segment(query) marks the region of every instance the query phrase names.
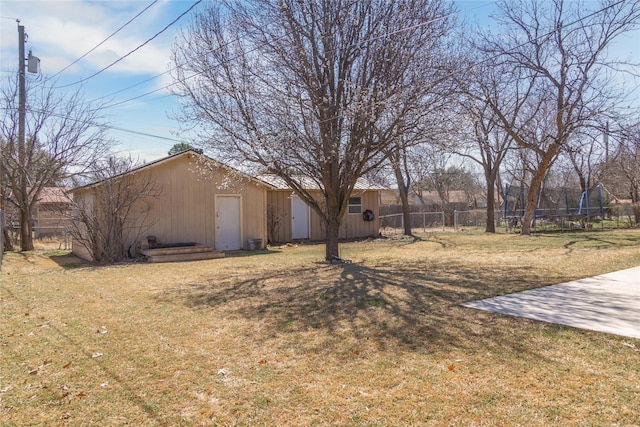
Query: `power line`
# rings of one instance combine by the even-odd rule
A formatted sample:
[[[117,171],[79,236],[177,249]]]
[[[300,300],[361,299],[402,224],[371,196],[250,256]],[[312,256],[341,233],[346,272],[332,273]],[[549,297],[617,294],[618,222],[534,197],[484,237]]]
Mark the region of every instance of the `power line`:
[[[363,41],[359,44],[365,44],[392,35],[420,27],[447,18],[453,14],[449,14],[428,21],[424,21],[414,25],[396,30],[392,32],[379,35]],[[159,88],[128,99],[104,106],[101,108],[109,108],[130,102],[158,92],[167,89],[180,83],[181,82],[175,82]],[[94,100],[95,101],[101,100],[109,96],[116,94],[154,79],[170,72],[178,68],[174,66],[171,70],[157,75],[124,89]],[[208,69],[195,73],[183,79],[182,82],[189,80],[213,69],[213,67]],[[240,56],[247,53],[251,53],[261,48],[263,46],[257,46],[243,53],[239,53],[236,57],[229,58],[229,62]],[[220,47],[221,48],[226,47],[227,45],[239,40],[238,38]],[[286,37],[287,34],[278,37],[278,39]],[[173,96],[171,95],[166,95],[162,97]]]
[[[91,75],[90,76],[70,84],[54,87],[54,89],[66,88],[67,87],[82,83],[100,74],[114,65],[123,60],[153,40],[165,31],[193,9],[193,8],[199,4],[203,0],[197,0],[191,7],[181,14],[175,19],[162,29],[153,36],[137,47],[102,69]]]
[[[153,80],[169,73],[179,68],[176,66],[165,72],[155,75],[144,80],[104,96],[95,99],[91,102],[99,101],[109,97],[123,92]],[[177,83],[172,83],[172,84],[150,91],[129,99],[105,106],[104,108],[114,107],[155,93],[168,88],[176,84]],[[496,3],[495,1],[489,4],[482,4],[471,8],[470,10],[477,10]],[[224,45],[221,48],[240,40],[237,37],[236,39],[228,42]],[[186,78],[187,79],[192,78],[202,73],[198,73]],[[393,33],[378,36],[378,38],[387,36],[393,34]],[[417,24],[416,27],[419,26],[425,24]],[[172,95],[166,95],[165,98]],[[252,49],[248,52],[254,51]],[[402,30],[398,30],[397,32]]]
[[[52,76],[47,79],[46,82],[54,78],[84,58],[106,42],[140,16],[150,8],[158,2],[158,0],[155,0],[147,6],[141,11],[110,35],[97,45],[80,57]]]
[[[155,75],[137,83],[109,94],[93,100],[92,102],[99,101],[109,97],[123,92],[165,75],[179,68],[176,66],[165,72]],[[177,84],[176,82],[170,84],[154,90],[146,92],[140,95],[111,104],[106,105],[102,108],[109,108],[124,104],[161,91]],[[423,26],[440,19],[444,19],[452,15],[448,15],[425,22],[419,23],[413,26],[401,29],[372,38],[361,42],[362,44],[373,41],[380,38],[387,37],[394,34]],[[184,80],[189,80],[211,69],[208,69],[185,78]],[[236,39],[228,42],[219,48],[227,47],[226,46],[239,40],[237,37]],[[471,9],[472,10],[479,9],[488,5],[484,4],[483,5],[477,6]],[[260,48],[258,46],[254,49],[249,49],[249,53]],[[165,95],[164,97],[168,97],[173,95]],[[236,58],[230,58],[231,61]],[[285,33],[282,37],[286,37]]]
[[[175,82],[159,88],[128,99],[104,106],[101,108],[109,108],[124,104],[153,94],[169,88],[176,85],[181,82]],[[388,36],[429,24],[438,20],[448,18],[451,14],[428,21],[419,23],[412,26],[397,30],[390,33],[377,36],[361,42],[363,44]],[[566,27],[577,24],[584,20],[603,12],[624,2],[626,0],[622,0],[579,18],[574,21],[567,24]],[[100,100],[112,95],[117,94],[166,74],[179,67],[174,67],[170,70],[152,77],[141,82],[104,97],[98,98],[94,101]],[[188,76],[183,81],[189,80],[211,70],[212,68]],[[476,63],[475,66],[497,59],[498,56]],[[553,30],[545,34],[540,35],[536,40],[552,35],[554,31]],[[525,46],[530,41],[528,41],[512,48],[512,50]],[[258,46],[243,53],[250,53],[260,48],[262,46]],[[227,61],[231,61],[236,58],[231,58]],[[171,95],[166,95],[162,97],[173,96]],[[280,36],[285,38],[286,35]],[[332,120],[331,118],[326,120]],[[232,43],[233,41],[228,42]]]
[[[50,111],[27,107],[27,111],[51,117],[55,117],[76,122],[85,122],[90,125],[110,130],[113,130],[131,134],[143,136],[166,141],[173,143],[186,143],[187,141],[177,139],[165,136],[133,130],[122,127],[99,123],[93,121],[89,121],[67,116],[63,114]],[[0,107],[3,110],[12,110],[10,107]]]

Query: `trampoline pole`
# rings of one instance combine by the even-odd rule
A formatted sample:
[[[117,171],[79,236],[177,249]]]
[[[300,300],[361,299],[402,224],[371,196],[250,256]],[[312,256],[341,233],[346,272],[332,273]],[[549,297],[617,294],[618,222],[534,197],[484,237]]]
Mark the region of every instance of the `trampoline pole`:
[[[505,225],[506,231],[508,234],[509,230],[509,221],[506,219],[507,217],[508,201],[509,185],[507,182],[505,185],[505,190],[503,199],[504,203],[504,213],[503,217],[505,220]]]

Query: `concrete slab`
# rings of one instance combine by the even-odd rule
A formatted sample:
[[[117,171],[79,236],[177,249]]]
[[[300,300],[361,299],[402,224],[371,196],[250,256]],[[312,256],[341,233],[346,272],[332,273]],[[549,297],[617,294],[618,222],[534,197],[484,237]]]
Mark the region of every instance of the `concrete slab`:
[[[509,315],[553,323],[640,339],[640,267],[633,268],[593,277],[497,297],[462,304],[467,307]]]

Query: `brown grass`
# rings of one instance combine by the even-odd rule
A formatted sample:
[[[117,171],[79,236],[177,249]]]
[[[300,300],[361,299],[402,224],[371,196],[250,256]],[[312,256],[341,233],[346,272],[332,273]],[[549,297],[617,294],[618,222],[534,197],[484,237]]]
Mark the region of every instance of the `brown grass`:
[[[553,234],[534,236],[441,233],[421,236],[421,240],[393,239],[341,244],[342,256],[354,262],[335,266],[319,262],[325,252],[321,245],[286,247],[214,260],[171,264],[126,264],[114,266],[90,266],[60,252],[6,253],[0,284],[0,425],[328,425],[371,426],[428,425],[640,425],[640,341],[626,338],[487,313],[461,307],[462,302],[560,282],[640,265],[640,230],[625,231]]]

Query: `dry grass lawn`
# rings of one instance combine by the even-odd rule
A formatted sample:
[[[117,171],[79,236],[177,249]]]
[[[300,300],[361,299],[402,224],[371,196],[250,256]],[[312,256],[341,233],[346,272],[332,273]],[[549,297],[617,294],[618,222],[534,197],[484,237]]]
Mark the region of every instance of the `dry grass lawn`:
[[[224,426],[378,426],[455,425],[478,426],[524,425],[529,426],[640,425],[640,340],[503,316],[461,307],[462,302],[561,282],[640,265],[640,230],[623,231],[552,234],[529,237],[475,233],[444,233],[421,235],[419,240],[393,239],[341,244],[342,256],[353,261],[350,265],[328,265],[319,261],[325,252],[322,245],[277,248],[207,261],[165,264],[134,263],[112,266],[91,266],[60,251],[6,254],[0,278],[0,425],[133,426],[217,425]]]

